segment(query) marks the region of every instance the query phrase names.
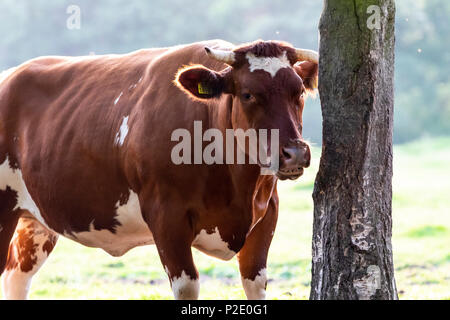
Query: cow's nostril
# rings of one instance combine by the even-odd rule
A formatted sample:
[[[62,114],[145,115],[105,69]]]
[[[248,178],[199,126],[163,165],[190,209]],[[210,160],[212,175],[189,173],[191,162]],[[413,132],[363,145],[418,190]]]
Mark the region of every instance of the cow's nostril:
[[[309,167],[310,161],[310,157],[309,148],[306,146],[296,146],[292,147],[285,147],[280,150],[284,161],[284,165],[285,169],[290,170],[299,170],[302,168]]]
[[[286,148],[282,148],[282,153],[285,159],[288,160],[292,158],[294,156],[292,152],[290,152],[292,151]]]

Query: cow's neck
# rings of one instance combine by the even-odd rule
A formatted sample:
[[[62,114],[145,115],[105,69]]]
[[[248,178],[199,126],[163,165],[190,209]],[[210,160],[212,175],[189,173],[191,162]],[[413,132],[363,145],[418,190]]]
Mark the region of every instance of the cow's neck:
[[[260,166],[247,164],[242,165],[228,164],[228,168],[234,187],[239,194],[247,194],[247,198],[252,202],[253,209],[253,217],[252,225],[256,223],[265,213],[270,199],[276,187],[277,179],[275,176],[269,175],[260,175]],[[220,100],[218,105],[212,108],[211,127],[219,129],[222,133],[223,137],[226,137],[226,129],[233,129],[232,122],[232,103],[233,101],[231,95],[228,95]]]

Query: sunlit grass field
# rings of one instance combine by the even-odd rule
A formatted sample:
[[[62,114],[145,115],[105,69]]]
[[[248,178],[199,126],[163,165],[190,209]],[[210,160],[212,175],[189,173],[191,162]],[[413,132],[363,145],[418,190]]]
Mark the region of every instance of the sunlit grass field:
[[[397,286],[400,299],[450,299],[450,138],[421,140],[394,148],[393,214],[393,249]],[[72,241],[61,238],[47,262],[35,277],[30,292],[30,299],[173,299],[169,283],[154,246],[135,248],[119,259],[112,257],[101,250],[84,247]],[[313,148],[313,165],[298,182],[279,182],[280,208],[279,220],[269,255],[267,299],[308,299],[310,289],[312,220],[313,204],[311,196],[320,156],[320,148]],[[201,278],[200,299],[245,299],[245,294],[241,286],[236,257],[225,263],[194,250],[194,256]]]

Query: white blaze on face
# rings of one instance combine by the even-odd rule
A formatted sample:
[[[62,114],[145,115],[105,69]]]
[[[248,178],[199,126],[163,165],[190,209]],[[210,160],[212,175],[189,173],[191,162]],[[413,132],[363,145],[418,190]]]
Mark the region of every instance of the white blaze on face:
[[[123,117],[123,118],[119,131],[117,132],[115,141],[116,145],[118,145],[122,146],[127,135],[129,130],[128,124],[128,120],[129,116],[125,116],[127,117]]]
[[[171,278],[171,284],[173,292],[175,299],[180,300],[194,300],[198,299],[199,291],[199,283],[198,279],[193,279],[185,273],[184,269],[179,277],[175,277]]]
[[[246,279],[242,278],[242,282],[246,295],[249,300],[261,300],[265,299],[266,291],[266,287],[267,275],[266,270],[265,268],[260,270],[258,274],[255,278],[254,280]]]
[[[282,55],[278,57],[256,57],[252,52],[247,52],[246,57],[249,63],[249,68],[251,72],[258,70],[263,70],[271,74],[272,79],[280,69],[285,68],[291,68],[291,65],[288,59],[285,50]]]
[[[49,228],[45,222],[36,204],[29,193],[26,186],[22,176],[22,171],[19,169],[12,169],[9,161],[8,156],[5,161],[0,165],[0,190],[4,190],[8,187],[17,192],[17,203],[13,210],[19,209],[28,210],[32,215],[36,217],[38,221],[48,228]]]
[[[194,247],[203,252],[214,257],[224,260],[229,260],[236,255],[236,252],[230,249],[228,243],[221,238],[220,233],[218,227],[216,227],[213,233],[209,233],[205,230],[201,230],[199,234],[195,238],[192,244]]]

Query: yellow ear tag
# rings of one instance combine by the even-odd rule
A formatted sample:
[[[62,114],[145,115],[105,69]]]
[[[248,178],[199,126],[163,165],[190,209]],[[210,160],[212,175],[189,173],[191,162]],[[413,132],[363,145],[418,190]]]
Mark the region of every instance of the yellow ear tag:
[[[203,84],[202,83],[198,83],[198,93],[201,94],[211,94],[211,93],[208,89],[210,88],[203,86]]]

